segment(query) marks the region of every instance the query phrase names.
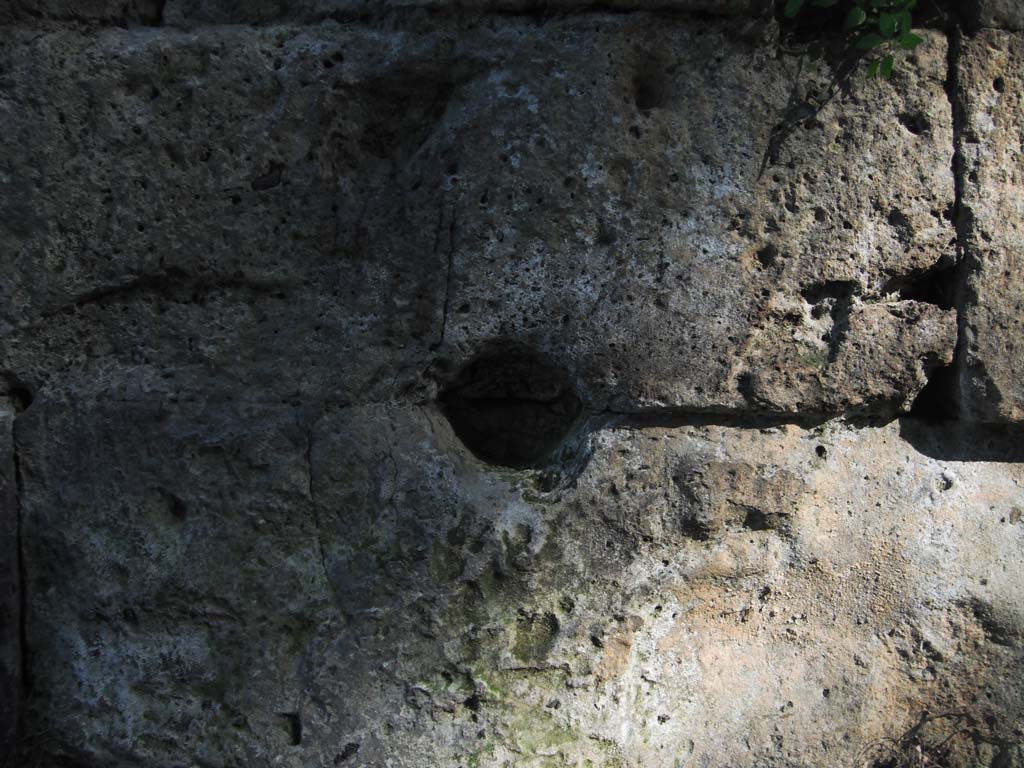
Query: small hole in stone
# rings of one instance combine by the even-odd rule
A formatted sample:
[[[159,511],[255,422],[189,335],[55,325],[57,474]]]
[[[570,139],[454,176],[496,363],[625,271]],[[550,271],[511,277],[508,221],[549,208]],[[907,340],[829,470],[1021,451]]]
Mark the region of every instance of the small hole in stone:
[[[663,67],[656,61],[652,60],[639,67],[633,78],[634,97],[637,108],[644,112],[664,107],[669,99],[669,81]]]
[[[506,344],[491,349],[471,360],[442,392],[439,398],[443,410],[458,437],[478,458],[493,464],[517,468],[536,466],[550,456],[566,437],[583,408],[566,372],[554,362],[522,345]]]
[[[823,459],[827,457],[827,449],[822,445],[818,445],[815,450],[817,456]]]
[[[301,744],[302,736],[302,727],[300,718],[298,713],[283,713],[280,715],[288,735],[290,744],[296,746]]]
[[[900,123],[911,133],[915,135],[920,135],[930,130],[931,124],[926,115],[922,113],[904,113],[899,116]]]
[[[335,757],[334,762],[335,765],[339,765],[348,760],[357,754],[360,748],[360,743],[350,742],[345,745],[345,746],[340,754]]]
[[[908,416],[932,423],[940,423],[959,419],[959,403],[958,399],[959,381],[956,366],[948,365],[928,370],[928,381],[912,403]]]
[[[1004,78],[1000,76],[995,78],[993,82],[993,88],[999,93],[1004,93],[1006,88],[1006,84]]]
[[[759,250],[756,255],[761,266],[766,268],[774,265],[779,254],[778,248],[770,243]]]
[[[757,531],[764,531],[770,529],[769,521],[764,512],[756,509],[747,509],[742,525],[745,529]]]
[[[29,389],[21,386],[14,386],[9,390],[8,395],[11,404],[14,408],[16,412],[22,412],[28,408],[33,403],[33,395]]]
[[[618,235],[614,227],[603,219],[598,222],[597,241],[599,245],[613,245],[618,239]]]

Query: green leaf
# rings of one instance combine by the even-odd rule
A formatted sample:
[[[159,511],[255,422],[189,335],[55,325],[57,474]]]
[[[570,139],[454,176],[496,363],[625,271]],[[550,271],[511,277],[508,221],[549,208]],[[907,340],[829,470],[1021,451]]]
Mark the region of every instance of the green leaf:
[[[898,18],[895,14],[882,12],[880,15],[879,20],[879,28],[883,36],[888,37],[894,37],[897,31],[898,25]]]
[[[793,18],[799,13],[805,3],[805,0],[788,0],[784,9],[784,15],[788,18]]]
[[[873,59],[868,66],[867,72],[869,77],[876,77],[878,73],[880,62],[878,59]]]
[[[877,47],[883,43],[883,39],[880,35],[873,33],[865,34],[856,44],[859,49],[867,51]]]
[[[906,50],[911,50],[915,48],[923,42],[923,38],[911,32],[907,32],[899,37],[899,45]]]
[[[879,69],[881,76],[887,79],[891,79],[894,67],[894,59],[892,55],[887,55],[882,61]]]
[[[911,31],[910,30],[913,24],[912,17],[909,10],[904,10],[899,16],[899,30],[903,32]]]
[[[847,14],[844,24],[844,28],[847,30],[851,30],[857,28],[866,20],[867,16],[866,12],[860,6],[853,6]]]

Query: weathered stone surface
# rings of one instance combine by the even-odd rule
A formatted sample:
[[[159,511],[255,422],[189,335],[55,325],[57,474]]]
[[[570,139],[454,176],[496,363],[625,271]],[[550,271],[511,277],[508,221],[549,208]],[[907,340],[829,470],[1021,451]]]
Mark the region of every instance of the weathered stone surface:
[[[11,24],[28,25],[58,23],[111,24],[124,25],[156,25],[161,23],[164,0],[3,0],[0,4],[0,24]]]
[[[336,29],[313,36],[301,29],[277,30],[255,43],[239,29],[194,36],[144,30],[83,36],[63,34],[6,38],[1,54],[8,79],[2,116],[7,195],[0,237],[4,267],[12,277],[2,285],[4,341],[0,357],[37,389],[116,399],[173,398],[203,381],[211,390],[264,400],[383,398],[394,392],[400,372],[413,381],[441,330],[446,256],[435,251],[437,207],[408,208],[400,190],[419,182],[434,190],[442,183],[443,160],[435,154],[407,157],[430,132],[436,103],[427,66],[423,84],[385,101],[423,131],[415,137],[376,133],[367,104],[377,96],[378,50],[386,39],[423,64],[407,35],[345,34]],[[327,67],[344,49],[363,73],[344,77]],[[438,40],[430,37],[418,47],[433,52]],[[346,122],[331,126],[344,102]],[[330,168],[320,158],[333,152]]]
[[[542,25],[514,18],[497,28],[473,22],[457,36],[427,20],[396,31],[338,27],[206,30],[196,34],[145,31],[13,36],[2,52],[11,85],[2,119],[10,167],[2,255],[12,277],[3,288],[4,365],[40,387],[168,392],[195,380],[268,399],[375,400],[420,387],[435,351],[454,368],[502,338],[527,343],[561,361],[592,411],[663,407],[829,415],[847,412],[889,414],[904,410],[955,346],[954,313],[898,299],[898,292],[951,254],[950,110],[943,88],[946,44],[934,34],[891,86],[868,84],[862,94],[830,104],[762,170],[762,160],[790,94],[793,70],[754,38],[736,38],[727,26],[630,15],[567,18]],[[56,369],[48,350],[64,349]]]
[[[167,0],[164,10],[164,18],[167,24],[182,26],[204,23],[239,23],[254,24],[285,21],[313,22],[329,18],[343,20],[390,12],[424,10],[463,13],[495,12],[502,13],[536,13],[540,15],[604,10],[621,11],[656,11],[676,13],[705,13],[729,15],[744,15],[762,18],[770,16],[773,6],[771,0],[298,0],[286,3],[272,0]]]
[[[513,765],[677,766],[682,758],[695,765],[852,765],[863,751],[912,727],[921,711],[968,710],[981,721],[979,743],[998,751],[1020,718],[1021,580],[1020,466],[929,460],[900,438],[899,427],[750,430],[717,427],[604,431],[594,436],[593,457],[573,488],[544,492],[529,473],[497,472],[468,455],[441,416],[430,408],[377,406],[329,411],[312,421],[286,406],[241,414],[234,406],[177,408],[114,405],[85,411],[34,407],[24,417],[27,527],[35,722],[51,734],[40,748],[90,765],[175,764],[186,758],[217,765]]]
[[[507,57],[473,99],[489,108],[467,118],[452,165],[457,192],[451,215],[455,246],[445,341],[464,355],[482,341],[501,336],[528,340],[575,371],[590,402],[620,410],[667,406],[694,409],[832,413],[861,407],[891,413],[922,388],[921,361],[949,361],[954,334],[952,314],[909,308],[859,310],[860,302],[879,302],[949,255],[954,232],[946,219],[952,200],[950,108],[941,84],[945,75],[945,41],[934,36],[894,89],[869,86],[856,98],[829,105],[780,151],[778,162],[761,173],[765,152],[792,90],[792,73],[751,40],[736,40],[722,26],[665,26],[642,32],[633,19],[598,27],[594,35],[560,37],[550,26],[551,55],[532,49],[529,60]],[[868,343],[880,347],[877,367],[854,370],[835,362]],[[856,303],[859,322],[841,322]],[[873,332],[879,321],[891,329],[879,336]]]
[[[979,37],[961,53],[932,31],[887,84],[860,78],[780,143],[779,122],[828,73],[778,54],[767,27],[746,2],[656,4],[682,13],[623,13],[626,3],[362,2],[239,3],[168,0],[153,29],[126,3],[8,5],[0,53],[0,362],[17,440],[0,441],[0,493],[15,483],[23,568],[25,660],[19,766],[58,766],[635,768],[895,765],[894,751],[951,768],[1024,766],[1023,454],[1018,426],[899,419],[943,366],[982,357],[999,389],[966,386],[965,413],[983,422],[1009,419],[1013,349],[986,351],[994,325],[1011,323],[1012,284],[981,277],[1016,242],[1011,107],[994,110],[978,84],[1015,60],[1013,37]],[[988,114],[1000,133],[991,164],[959,133],[967,177],[957,200],[947,64],[959,58],[957,109],[980,136]],[[937,280],[972,273],[955,312]],[[978,365],[952,373],[969,385]]]
[[[13,408],[5,403],[0,407],[0,690],[3,694],[0,698],[0,765],[14,765],[18,729],[19,701],[21,697],[21,609],[19,545],[20,541],[16,473],[13,433],[14,415]]]
[[[769,322],[764,325],[765,337],[758,336],[751,350],[747,370],[737,381],[738,390],[754,408],[779,409],[798,414],[832,411],[853,415],[910,410],[914,398],[926,384],[930,373],[938,366],[950,364],[957,336],[955,316],[932,305],[911,301],[876,304],[849,304],[849,298],[838,297],[830,304],[828,299],[811,307],[772,308]],[[804,327],[793,332],[794,317],[804,320]],[[812,335],[820,329],[821,337]]]
[[[308,434],[286,407],[271,412],[210,403],[179,407],[152,403],[112,403],[80,410],[36,404],[18,420],[26,441],[21,460],[26,484],[23,513],[27,569],[33,594],[28,615],[32,665],[31,723],[64,722],[63,746],[54,744],[50,730],[33,726],[31,748],[44,755],[56,750],[86,764],[122,765],[133,760],[252,764],[247,734],[251,728],[287,747],[287,714],[296,709],[298,663],[311,623],[320,624],[328,604],[309,501]]]
[[[1010,30],[1024,30],[1024,6],[1017,0],[972,0],[967,6],[970,20],[974,25],[986,28],[998,28]]]
[[[608,10],[613,11],[654,11],[668,13],[689,13],[768,18],[772,11],[772,0],[289,0],[285,2],[278,0],[4,0],[0,5],[0,24],[51,27],[63,24],[189,27],[206,24],[255,24],[289,22],[315,23],[327,19],[342,21],[422,10],[455,13],[536,13],[540,15]]]
[[[963,125],[958,143],[963,163],[963,204],[965,216],[967,268],[969,272],[963,303],[963,365],[959,379],[964,416],[977,421],[1024,422],[1024,383],[1019,375],[1024,366],[1024,345],[1020,344],[1024,327],[1024,283],[1021,279],[1024,269],[1024,154],[1020,140],[1021,123],[1024,118],[1024,75],[1024,37],[1010,33],[986,31],[964,41],[958,67],[958,92],[963,104]]]

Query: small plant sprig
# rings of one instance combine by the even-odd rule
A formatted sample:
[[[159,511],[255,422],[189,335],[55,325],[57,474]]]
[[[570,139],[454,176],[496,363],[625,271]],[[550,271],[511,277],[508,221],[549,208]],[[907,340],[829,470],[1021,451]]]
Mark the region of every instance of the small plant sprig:
[[[784,0],[783,13],[785,18],[795,20],[808,8],[843,12],[842,30],[830,44],[838,44],[839,48],[866,57],[868,76],[888,79],[892,77],[896,61],[895,52],[899,50],[911,51],[923,42],[923,38],[913,32],[913,11],[919,0]],[[807,52],[813,60],[825,54],[825,40],[810,43]]]
[[[855,71],[866,61],[868,75],[872,78],[892,79],[898,53],[911,51],[925,41],[913,32],[914,12],[921,2],[926,6],[924,17],[932,20],[939,9],[935,0],[775,0],[776,15],[780,22],[778,44],[779,52],[801,57],[801,65],[796,74],[797,82],[801,76],[803,59],[826,61],[831,79],[823,89],[813,88],[807,83],[802,96],[799,82],[795,83],[790,103],[780,121],[772,130],[761,166],[761,173],[777,161],[782,145],[799,127],[815,116],[839,93],[848,91]]]

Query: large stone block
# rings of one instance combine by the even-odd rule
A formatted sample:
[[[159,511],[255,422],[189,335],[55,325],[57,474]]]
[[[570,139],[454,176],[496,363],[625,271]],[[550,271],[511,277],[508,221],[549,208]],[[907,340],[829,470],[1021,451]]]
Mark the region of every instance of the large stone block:
[[[22,497],[27,606],[32,688],[23,748],[27,754],[53,755],[87,764],[116,765],[136,759],[158,763],[237,761],[256,765],[263,747],[249,742],[248,732],[262,732],[272,745],[289,746],[291,719],[301,697],[296,674],[311,628],[331,620],[309,499],[308,432],[290,407],[252,409],[221,402],[178,407],[154,403],[119,403],[75,409],[37,403],[19,418],[25,486]]]
[[[915,280],[951,257],[951,116],[944,90],[945,38],[931,33],[890,84],[862,82],[812,115],[780,146],[777,128],[791,101],[796,65],[731,23],[598,13],[550,20],[467,21],[456,30],[446,18],[412,18],[404,26],[220,27],[189,33],[144,30],[10,35],[0,49],[7,84],[0,121],[7,160],[1,225],[3,364],[37,387],[130,397],[153,391],[170,397],[196,380],[255,399],[378,400],[422,389],[425,376],[445,374],[488,346],[528,343],[567,367],[590,411],[657,408],[821,415],[848,413],[892,414],[907,408],[934,368],[949,361],[955,337],[954,313],[909,299]],[[796,87],[828,81],[821,70],[802,73]],[[874,365],[843,362],[870,347]]]
[[[945,91],[945,39],[933,34],[890,87],[858,81],[854,95],[828,104],[772,152],[776,129],[792,97],[794,68],[756,40],[734,36],[732,25],[659,23],[628,17],[549,23],[529,47],[509,49],[500,66],[463,87],[463,99],[479,108],[454,112],[458,142],[451,147],[450,229],[454,241],[443,352],[464,359],[495,338],[527,341],[568,366],[595,407],[632,411],[652,407],[817,414],[862,411],[891,414],[907,407],[934,365],[950,362],[955,336],[953,314],[933,306],[899,305],[902,293],[925,273],[952,260],[951,117]],[[845,367],[841,361],[855,349],[875,348],[879,366]],[[893,332],[875,333],[879,319]],[[816,83],[821,71],[802,74]]]
[[[1019,136],[1024,115],[1024,75],[1024,37],[1016,34],[989,30],[964,40],[958,62],[958,97],[964,108],[958,146],[962,159],[964,226],[967,275],[962,304],[963,354],[960,381],[963,416],[974,421],[1024,422],[1024,384],[1019,373],[1024,367],[1024,279],[1024,153]]]
[[[279,765],[291,768],[352,764],[518,766],[586,765],[675,768],[682,754],[698,765],[849,765],[917,723],[921,712],[969,711],[979,725],[972,739],[954,739],[949,765],[968,766],[975,750],[1011,739],[1022,699],[1019,653],[1024,637],[1021,579],[1020,465],[930,460],[900,437],[900,425],[866,429],[611,428],[593,435],[593,457],[574,482],[546,490],[539,475],[498,471],[468,455],[439,412],[415,406],[349,407],[309,415],[283,405],[255,410],[231,404],[173,407],[113,403],[101,408],[33,407],[20,418],[32,698],[29,715],[37,764]],[[941,726],[921,735],[928,745],[947,735]]]
[[[421,54],[436,50],[436,37],[415,45],[402,33],[344,32],[334,27],[326,30],[280,29],[251,37],[239,28],[193,35],[161,31],[102,31],[94,35],[13,33],[0,42],[5,84],[0,103],[4,163],[0,260],[11,278],[2,285],[3,364],[38,390],[73,388],[82,395],[138,399],[148,392],[171,398],[197,380],[261,400],[387,398],[401,372],[422,370],[442,327],[447,256],[437,227],[442,204],[405,195],[415,185],[434,192],[444,185],[444,160],[434,148],[447,86],[443,59],[432,65]],[[400,74],[379,90],[381,73],[391,71],[379,53],[390,45],[402,50],[402,66],[424,70],[398,86]]]

